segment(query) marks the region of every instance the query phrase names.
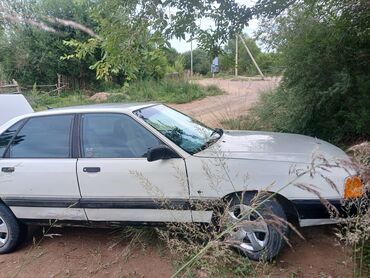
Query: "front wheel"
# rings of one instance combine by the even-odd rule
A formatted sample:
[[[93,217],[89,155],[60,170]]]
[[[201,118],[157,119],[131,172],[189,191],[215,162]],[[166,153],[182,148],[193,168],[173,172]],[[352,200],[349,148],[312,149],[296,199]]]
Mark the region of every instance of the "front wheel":
[[[22,224],[18,221],[12,212],[4,204],[0,203],[0,254],[8,253],[14,250],[21,241],[23,233],[22,232],[23,228]]]
[[[234,197],[231,201],[228,207],[228,222],[233,228],[229,235],[229,239],[233,247],[243,254],[254,260],[264,260],[271,261],[280,251],[284,244],[284,238],[288,233],[287,219],[284,210],[275,198],[266,198],[254,203],[253,200],[254,194],[245,194],[242,198]]]

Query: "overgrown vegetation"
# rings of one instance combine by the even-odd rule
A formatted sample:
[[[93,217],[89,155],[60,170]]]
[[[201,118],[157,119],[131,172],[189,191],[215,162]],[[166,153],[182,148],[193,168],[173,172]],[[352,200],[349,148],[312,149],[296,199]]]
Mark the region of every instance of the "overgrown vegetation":
[[[255,40],[245,35],[243,37],[250,51],[257,62],[260,68],[265,75],[276,75],[281,74],[282,70],[282,66],[280,60],[280,53],[274,52],[264,52],[257,44]],[[236,43],[235,39],[231,39],[225,45],[222,52],[220,56],[220,65],[222,73],[234,74],[235,66],[235,61]],[[258,72],[246,50],[240,38],[238,40],[238,73],[241,75],[251,76],[258,75]]]
[[[240,33],[252,15],[252,10],[244,5],[231,1],[224,2],[220,5],[213,5],[213,0],[201,1],[194,0],[172,1],[152,1],[132,0],[128,1],[112,0],[53,1],[48,0],[22,1],[3,0],[0,5],[0,81],[10,81],[15,78],[21,86],[56,84],[58,74],[62,75],[71,89],[92,89],[101,90],[112,84],[126,85],[138,80],[151,79],[161,80],[166,74],[175,72],[184,75],[184,68],[190,70],[190,52],[181,54],[169,46],[169,40],[174,37],[184,39],[189,32],[201,47],[194,50],[194,72],[204,75],[210,72],[211,61],[219,54],[221,62],[221,71],[229,73],[233,71],[234,67],[232,60],[235,54],[234,35]],[[248,38],[248,44],[264,71],[270,71],[278,61],[276,53],[263,53],[252,38]],[[245,50],[240,43],[240,74],[255,74],[255,71]],[[207,18],[215,23],[215,28],[204,28],[195,21],[201,18]],[[197,12],[192,12],[196,6]]]
[[[346,207],[351,216],[343,220],[337,235],[341,242],[352,248],[353,264],[353,277],[368,277],[370,274],[370,142],[364,142],[354,146],[352,146],[349,150],[353,158],[353,162],[360,174],[362,180],[366,186],[367,190],[367,194],[360,198],[346,203]],[[353,215],[353,208],[356,208],[357,213]]]
[[[335,0],[327,1],[308,0],[299,1],[277,17],[273,24],[266,22],[262,26],[261,34],[266,41],[281,54],[282,62],[286,69],[280,87],[275,91],[262,97],[260,104],[254,109],[250,115],[242,119],[240,123],[233,121],[232,126],[239,125],[240,128],[251,129],[267,129],[276,131],[306,134],[324,139],[338,144],[348,144],[370,137],[370,34],[368,30],[370,15],[370,6],[368,1],[343,1]]]
[[[134,83],[129,87],[118,90],[118,92],[111,95],[108,101],[118,102],[135,100],[136,101],[156,101],[172,103],[184,103],[208,96],[212,96],[222,94],[222,91],[216,86],[212,85],[203,87],[191,82],[175,80],[163,80],[158,82],[152,81],[145,81]]]
[[[21,85],[46,84],[56,84],[57,78],[57,74],[61,74],[69,78],[71,83],[76,83],[74,87],[93,87],[98,86],[94,72],[89,69],[90,64],[94,64],[97,58],[91,57],[84,61],[72,60],[74,61],[64,61],[59,58],[69,51],[69,48],[63,44],[63,40],[70,39],[76,39],[81,40],[89,38],[89,36],[72,28],[66,27],[61,27],[58,34],[40,29],[27,24],[7,24],[5,20],[0,20],[0,81],[6,81],[17,80]],[[67,20],[74,20],[86,25],[90,25],[94,22],[88,16],[89,4],[85,1],[79,1],[79,5],[74,1],[61,1],[44,0],[40,1],[11,1],[11,5],[19,12],[23,13],[52,15]],[[7,3],[2,1],[1,7]]]
[[[154,101],[172,103],[184,103],[208,96],[222,94],[222,92],[217,86],[211,86],[203,87],[188,81],[165,79],[160,81],[150,80],[145,80],[133,83],[128,87],[122,87],[122,88],[109,91],[107,99],[99,102],[114,103],[139,101],[143,102],[150,101]],[[92,104],[97,102],[90,99],[91,96],[82,91],[65,92],[58,95],[51,96],[45,93],[37,91],[33,91],[24,94],[32,106],[35,110],[44,110],[48,108],[52,108],[69,106],[87,104]]]

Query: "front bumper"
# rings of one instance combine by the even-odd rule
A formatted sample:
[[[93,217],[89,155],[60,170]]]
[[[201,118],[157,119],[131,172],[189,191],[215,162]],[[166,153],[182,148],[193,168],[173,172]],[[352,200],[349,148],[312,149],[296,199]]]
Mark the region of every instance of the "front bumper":
[[[364,201],[358,200],[353,200],[350,202],[346,202],[342,200],[338,199],[326,200],[330,205],[328,206],[326,205],[318,199],[301,199],[292,201],[296,209],[299,218],[300,226],[310,226],[330,224],[334,224],[339,222],[340,218],[344,218],[355,215],[363,210],[366,211],[369,204],[365,197]]]

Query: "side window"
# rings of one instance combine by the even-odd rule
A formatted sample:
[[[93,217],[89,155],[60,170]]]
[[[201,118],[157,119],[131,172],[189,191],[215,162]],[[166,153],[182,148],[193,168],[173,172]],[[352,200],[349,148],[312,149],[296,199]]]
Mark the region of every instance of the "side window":
[[[82,116],[82,156],[88,158],[135,158],[146,157],[149,149],[153,147],[161,144],[161,141],[154,136],[154,135],[128,116],[121,114],[106,113],[106,114],[101,113],[99,114],[86,114]]]
[[[0,158],[3,157],[5,151],[12,138],[13,138],[20,126],[22,125],[23,121],[24,120],[21,120],[9,128],[3,133],[0,136]]]
[[[74,115],[57,115],[55,116],[50,116],[30,118],[22,128],[15,138],[13,140],[10,149],[10,158],[69,158],[71,151],[71,137]]]

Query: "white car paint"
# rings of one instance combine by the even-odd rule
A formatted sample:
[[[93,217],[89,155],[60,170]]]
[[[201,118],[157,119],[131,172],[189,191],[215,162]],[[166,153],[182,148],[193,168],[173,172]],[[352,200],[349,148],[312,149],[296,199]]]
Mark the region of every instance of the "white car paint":
[[[33,112],[33,109],[23,95],[19,94],[0,94],[0,126],[1,126],[10,120],[18,116],[28,114]]]
[[[268,188],[269,191],[278,192],[288,199],[312,198],[317,199],[316,195],[292,185],[285,186],[297,177],[295,172],[291,172],[291,168],[306,170],[316,155],[322,155],[331,162],[343,160],[348,160],[347,155],[340,149],[324,141],[301,135],[254,131],[226,131],[224,135],[212,146],[186,159],[188,167],[191,192],[192,197],[198,196],[197,191],[206,192],[207,197],[216,197],[221,194],[223,196],[236,191],[255,190],[260,190]],[[344,181],[348,174],[343,168],[333,168],[328,172],[317,169],[317,173],[313,178],[308,174],[299,178],[297,182],[316,185],[321,196],[328,199],[337,199],[342,197]],[[199,182],[204,174],[205,167],[211,171],[213,177],[222,176],[212,194],[206,185]],[[338,187],[338,191],[329,186],[321,174],[332,180]],[[220,161],[226,161],[225,167]]]

